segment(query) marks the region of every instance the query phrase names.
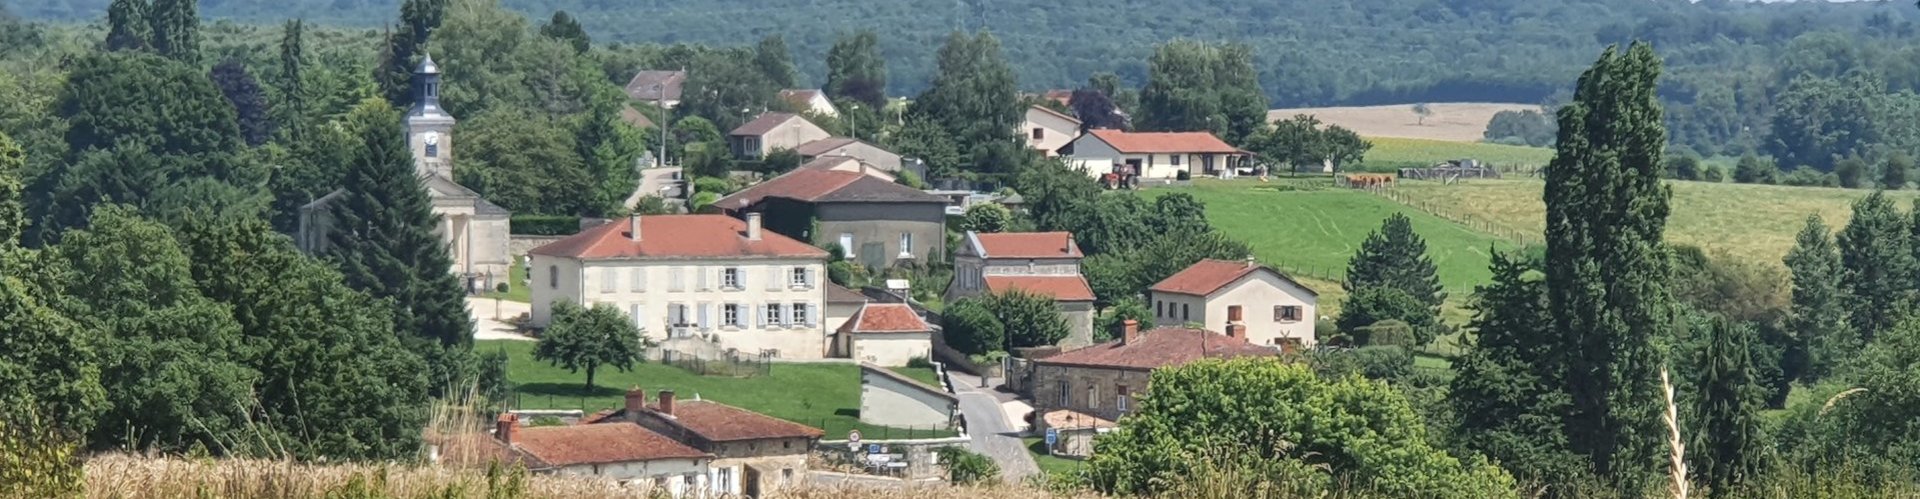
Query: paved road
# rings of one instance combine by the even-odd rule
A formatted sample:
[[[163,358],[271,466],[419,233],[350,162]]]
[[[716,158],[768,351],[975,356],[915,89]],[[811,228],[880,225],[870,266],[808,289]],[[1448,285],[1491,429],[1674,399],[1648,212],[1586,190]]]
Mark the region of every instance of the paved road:
[[[635,191],[625,200],[625,206],[631,207],[642,197],[648,195],[664,195],[662,190],[674,185],[673,175],[680,171],[680,167],[663,167],[642,170],[640,181]]]
[[[1003,479],[1010,483],[1019,483],[1028,476],[1038,474],[1039,470],[1020,437],[1019,430],[1022,424],[1009,420],[999,397],[990,389],[979,388],[979,379],[956,372],[951,372],[962,410],[965,415],[971,440],[970,449],[994,460],[1001,468]]]
[[[527,303],[476,297],[467,297],[467,306],[475,324],[475,340],[491,340],[500,339],[530,341],[535,339],[518,332],[515,328],[503,321],[524,313],[530,313],[531,307]]]

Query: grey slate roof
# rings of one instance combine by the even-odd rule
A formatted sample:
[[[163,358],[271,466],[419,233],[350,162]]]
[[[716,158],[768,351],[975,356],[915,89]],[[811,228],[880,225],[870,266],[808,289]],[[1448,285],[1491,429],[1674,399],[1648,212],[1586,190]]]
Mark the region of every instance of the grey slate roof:
[[[868,175],[860,175],[863,177],[815,199],[814,202],[886,202],[947,204],[949,200],[945,197],[931,194],[903,185]]]
[[[631,98],[646,101],[666,100],[677,101],[681,99],[683,86],[687,76],[686,71],[669,71],[650,70],[638,72],[625,87],[625,91]],[[663,87],[657,90],[653,87],[657,86]]]

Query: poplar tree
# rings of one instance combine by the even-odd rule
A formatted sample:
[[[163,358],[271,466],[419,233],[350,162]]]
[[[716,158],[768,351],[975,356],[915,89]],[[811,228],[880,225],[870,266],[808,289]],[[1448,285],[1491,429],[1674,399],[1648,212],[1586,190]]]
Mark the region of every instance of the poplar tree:
[[[1753,358],[1751,347],[1757,336],[1750,326],[1718,317],[1707,319],[1706,344],[1699,356],[1696,369],[1700,376],[1696,393],[1698,422],[1694,425],[1698,441],[1688,450],[1700,474],[1705,476],[1713,497],[1732,497],[1735,486],[1755,477],[1764,457],[1769,451],[1761,430],[1759,416],[1762,400],[1758,371]]]
[[[148,12],[152,49],[159,55],[190,64],[198,64],[200,46],[199,23],[197,7],[197,0],[154,0]]]
[[[108,33],[105,43],[108,51],[139,50],[146,50],[150,45],[151,29],[147,19],[149,6],[145,0],[115,0],[108,6]]]
[[[438,29],[444,17],[448,0],[407,0],[402,6],[400,23],[388,32],[375,70],[374,81],[382,94],[395,109],[408,109],[413,105],[412,74],[417,58],[423,53],[433,30]]]
[[[1851,312],[1849,323],[1863,342],[1871,342],[1877,334],[1893,326],[1901,316],[1899,309],[1908,299],[1913,289],[1914,256],[1911,250],[1909,222],[1881,192],[1875,192],[1853,204],[1852,218],[1836,239],[1842,267],[1841,287],[1849,294],[1844,307]]]
[[[754,64],[773,85],[781,89],[795,88],[797,81],[796,71],[789,48],[781,35],[773,34],[761,39],[754,49]]]
[[[471,344],[472,327],[458,278],[451,273],[452,263],[446,246],[434,230],[441,220],[431,210],[431,202],[405,142],[399,113],[377,101],[355,110],[349,120],[360,133],[359,146],[344,177],[344,195],[331,205],[332,222],[328,236],[328,254],[350,286],[391,302],[396,333],[403,337],[432,340],[438,346],[463,348]]]
[[[1020,163],[1014,160],[1015,136],[1023,116],[1013,71],[1004,58],[999,41],[988,33],[970,34],[954,31],[938,51],[936,75],[930,87],[915,99],[911,112],[939,124],[959,144],[963,159],[971,171],[985,173],[1013,173]]]
[[[276,81],[279,95],[273,110],[277,121],[287,140],[296,143],[304,139],[308,116],[307,94],[303,80],[305,62],[304,43],[304,21],[296,19],[285,23],[279,49],[279,76]]]
[[[1840,288],[1840,279],[1844,270],[1829,230],[1819,215],[1811,215],[1797,236],[1795,245],[1783,260],[1791,275],[1791,302],[1784,329],[1797,337],[1797,347],[1809,357],[1805,376],[1811,381],[1830,374],[1838,361],[1858,349],[1860,343],[1849,327],[1846,299]]]
[[[1570,404],[1565,423],[1571,449],[1590,460],[1594,472],[1632,490],[1648,479],[1664,446],[1658,415],[1662,398],[1657,374],[1662,360],[1656,346],[1671,336],[1672,303],[1666,283],[1669,274],[1667,251],[1662,243],[1670,193],[1660,182],[1666,134],[1656,90],[1661,64],[1649,45],[1637,42],[1622,55],[1612,46],[1578,80],[1573,100],[1558,112],[1559,131],[1555,156],[1546,170],[1545,199],[1547,210],[1546,286],[1554,333],[1562,342],[1550,362],[1562,362]]]

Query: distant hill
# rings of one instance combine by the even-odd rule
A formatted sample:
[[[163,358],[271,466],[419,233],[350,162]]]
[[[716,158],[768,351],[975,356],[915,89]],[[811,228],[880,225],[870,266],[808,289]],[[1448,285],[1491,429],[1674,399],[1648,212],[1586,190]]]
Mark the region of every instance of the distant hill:
[[[1393,104],[1426,101],[1539,102],[1566,88],[1606,43],[1637,38],[1653,40],[1669,58],[1675,99],[1691,96],[1687,81],[1721,81],[1725,75],[1768,71],[1770,56],[1805,32],[1831,32],[1886,46],[1908,45],[1919,10],[1908,2],[1756,3],[1721,0],[1204,0],[1084,0],[1054,3],[994,0],[503,0],[505,4],[542,20],[557,8],[571,12],[600,41],[745,45],[766,34],[784,34],[802,69],[817,85],[824,75],[823,54],[838,32],[867,28],[878,31],[892,72],[891,93],[910,94],[924,87],[939,41],[952,29],[988,29],[1001,39],[1026,89],[1074,87],[1096,71],[1114,71],[1134,85],[1143,81],[1153,45],[1178,37],[1243,41],[1256,47],[1263,84],[1277,106]],[[295,16],[322,23],[373,27],[396,18],[398,0],[200,0],[203,15],[252,22],[277,22]],[[32,19],[97,22],[110,0],[1,0],[11,11]]]

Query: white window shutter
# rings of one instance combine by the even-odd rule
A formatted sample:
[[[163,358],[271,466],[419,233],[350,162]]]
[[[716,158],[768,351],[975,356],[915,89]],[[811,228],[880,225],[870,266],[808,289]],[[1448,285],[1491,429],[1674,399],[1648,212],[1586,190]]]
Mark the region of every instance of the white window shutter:
[[[767,291],[776,291],[780,290],[783,283],[781,277],[782,277],[781,268],[777,266],[772,266],[767,269],[768,279],[766,287]]]
[[[763,310],[764,306],[756,304],[751,308],[751,312],[754,316],[754,323],[756,327],[762,329],[766,328],[765,317]]]
[[[787,326],[791,326],[793,322],[792,318],[794,317],[792,305],[775,305],[780,307],[780,320],[782,325]]]
[[[696,268],[695,271],[697,274],[697,289],[701,291],[706,291],[711,289],[709,282],[709,276],[711,273],[711,269],[705,268]]]
[[[711,308],[710,304],[705,303],[701,303],[697,305],[698,307],[698,318],[697,325],[703,330],[708,329],[710,326],[709,320],[710,316]]]
[[[815,269],[809,266],[805,271],[805,283],[808,290],[818,286],[817,273]]]
[[[631,270],[631,290],[637,292],[644,292],[646,289],[646,270],[643,266],[642,268],[635,268]]]
[[[743,290],[748,289],[750,279],[748,277],[748,272],[745,271],[745,268],[739,268],[737,267],[732,269],[735,275],[737,288]]]
[[[807,315],[807,321],[806,325],[810,327],[815,326],[819,323],[819,311],[817,305],[811,304],[806,304]]]

